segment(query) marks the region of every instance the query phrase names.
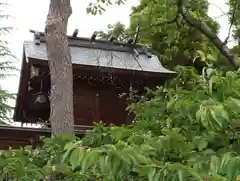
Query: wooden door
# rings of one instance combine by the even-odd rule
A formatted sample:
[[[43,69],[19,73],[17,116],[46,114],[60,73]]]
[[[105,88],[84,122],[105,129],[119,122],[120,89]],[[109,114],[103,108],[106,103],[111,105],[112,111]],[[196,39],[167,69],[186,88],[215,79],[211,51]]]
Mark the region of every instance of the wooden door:
[[[87,86],[80,84],[82,85],[76,86],[75,85],[74,92],[74,112],[75,124],[78,125],[83,125],[92,126],[93,122],[97,122],[101,121],[107,124],[107,125],[111,124],[111,123],[116,125],[125,124],[126,120],[127,114],[125,110],[126,107],[124,101],[122,100],[118,97],[118,93],[116,89],[107,87],[97,87]]]
[[[100,89],[98,90],[99,98],[99,107],[98,105],[99,110],[99,114],[100,120],[107,124],[111,124],[111,123],[116,125],[125,124],[126,122],[126,120],[127,114],[125,110],[126,108],[124,101],[119,98],[116,89],[104,88],[105,89]]]
[[[76,88],[74,88],[74,99],[73,103],[74,107],[74,113],[75,125],[83,125],[92,126],[95,119],[95,91],[89,87],[83,86],[76,86]]]

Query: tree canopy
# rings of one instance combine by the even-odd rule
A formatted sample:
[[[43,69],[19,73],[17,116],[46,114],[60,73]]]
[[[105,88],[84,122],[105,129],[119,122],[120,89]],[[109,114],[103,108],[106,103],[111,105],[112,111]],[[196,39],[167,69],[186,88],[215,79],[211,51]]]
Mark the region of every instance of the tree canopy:
[[[174,0],[168,1],[152,0],[148,1],[142,0],[139,6],[133,8],[133,10],[130,16],[130,27],[125,28],[125,31],[119,30],[125,27],[119,23],[115,25],[109,25],[109,31],[105,33],[105,35],[116,34],[116,32],[122,32],[120,35],[124,37],[135,34],[136,26],[140,25],[140,30],[139,43],[151,45],[155,53],[160,57],[162,62],[169,67],[173,67],[176,65],[192,65],[194,64],[197,69],[201,69],[204,65],[201,60],[207,61],[224,70],[238,67],[238,63],[237,59],[227,47],[227,45],[231,31],[234,30],[236,39],[236,33],[238,25],[237,21],[238,11],[236,3],[230,0],[230,11],[225,13],[229,16],[230,25],[229,32],[226,32],[226,38],[224,42],[220,40],[217,35],[219,31],[219,24],[213,19],[208,16],[208,11],[209,3],[207,0],[195,1],[190,1]],[[185,15],[183,11],[184,7],[186,11]],[[115,32],[112,32],[115,26]],[[103,35],[102,31],[99,36]]]

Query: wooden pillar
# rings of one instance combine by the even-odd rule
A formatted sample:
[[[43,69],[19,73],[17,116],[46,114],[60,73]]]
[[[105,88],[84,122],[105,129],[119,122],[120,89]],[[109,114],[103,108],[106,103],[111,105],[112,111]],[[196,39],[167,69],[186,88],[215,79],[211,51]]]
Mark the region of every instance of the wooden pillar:
[[[100,106],[99,93],[96,93],[95,100],[95,117],[96,121],[98,121],[99,123],[100,119]]]

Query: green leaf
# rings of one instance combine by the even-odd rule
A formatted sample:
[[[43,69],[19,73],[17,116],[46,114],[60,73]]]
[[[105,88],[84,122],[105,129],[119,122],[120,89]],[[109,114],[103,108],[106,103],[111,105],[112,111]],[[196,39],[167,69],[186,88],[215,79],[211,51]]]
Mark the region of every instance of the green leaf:
[[[174,163],[172,164],[168,164],[167,166],[172,169],[181,170],[191,175],[198,181],[202,181],[202,176],[201,178],[200,173],[196,172],[195,170],[191,168],[178,163]]]
[[[67,158],[70,154],[72,150],[70,149],[69,149],[63,154],[61,162],[62,164]]]
[[[151,167],[143,166],[139,168],[139,172],[140,176],[148,176],[148,175],[150,171],[150,169],[153,169]]]
[[[133,164],[132,163],[131,158],[127,152],[120,152],[122,153],[118,153],[123,161],[127,163],[129,165]]]
[[[154,177],[156,173],[156,168],[151,168],[148,174],[148,177],[149,181],[154,181]]]
[[[232,103],[233,104],[237,107],[240,108],[240,100],[232,97],[229,98]]]
[[[199,151],[205,150],[204,149],[208,146],[208,142],[206,140],[202,139],[200,141],[199,139],[198,146],[197,144]]]
[[[73,170],[77,169],[75,168],[79,166],[82,160],[85,155],[85,151],[84,150],[80,148],[75,148],[77,149],[74,149],[70,157],[70,163],[72,167],[72,171]]]
[[[215,106],[210,109],[210,112],[212,116],[216,123],[218,123],[219,127],[222,128],[223,128],[224,125],[230,121],[228,113],[224,108],[222,105],[217,105],[219,106]]]
[[[167,103],[167,109],[171,108],[173,106],[171,105],[175,105],[174,104],[177,100],[177,98],[173,98],[168,102]]]
[[[216,59],[213,55],[209,54],[207,54],[207,59],[211,61],[216,61]]]
[[[184,181],[183,171],[182,170],[178,170],[178,175],[179,181]]]
[[[112,171],[115,176],[119,171],[121,168],[121,163],[122,163],[118,156],[119,155],[114,154],[112,160]]]
[[[227,168],[226,172],[227,176],[230,180],[234,180],[234,178],[236,175],[237,169],[238,171],[239,166],[237,162],[239,161],[235,159],[233,159],[229,161],[227,165]]]
[[[74,142],[69,142],[71,143],[67,143],[64,147],[64,151],[65,150],[71,149],[70,150],[77,147],[76,144],[72,143]]]
[[[143,143],[144,141],[143,137],[142,137],[138,135],[135,135],[131,137],[132,140],[134,144],[135,144],[139,145]]]
[[[212,156],[211,158],[210,165],[210,170],[211,172],[216,174],[217,172],[218,174],[219,161],[217,157],[216,156]]]
[[[203,51],[199,50],[195,51],[197,52],[201,59],[201,60],[205,62],[206,58],[205,53]]]
[[[159,170],[154,176],[153,181],[160,181],[161,172]]]
[[[89,7],[87,8],[86,9],[87,14],[91,13],[92,11],[93,10]]]
[[[71,173],[71,167],[65,164],[59,164],[55,165],[57,171],[64,174],[67,174]]]
[[[105,156],[101,155],[99,159],[100,166],[101,172],[106,172],[105,158]]]
[[[100,156],[100,152],[96,150],[89,150],[89,152],[87,152],[87,156],[85,156],[84,161],[82,164],[82,170],[83,170],[87,169],[95,164],[99,161]]]

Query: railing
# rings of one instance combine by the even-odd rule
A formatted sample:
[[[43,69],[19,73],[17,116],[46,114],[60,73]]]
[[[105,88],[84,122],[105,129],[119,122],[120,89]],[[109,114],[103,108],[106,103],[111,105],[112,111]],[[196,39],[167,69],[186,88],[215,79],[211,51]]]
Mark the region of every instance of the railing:
[[[0,129],[6,130],[19,131],[23,131],[38,132],[42,132],[51,133],[51,128],[43,127],[24,126],[12,126],[6,125],[2,125],[1,124]],[[75,133],[78,133],[82,134],[86,133],[88,130],[92,130],[93,128],[93,126],[79,125],[74,125],[74,129]]]

